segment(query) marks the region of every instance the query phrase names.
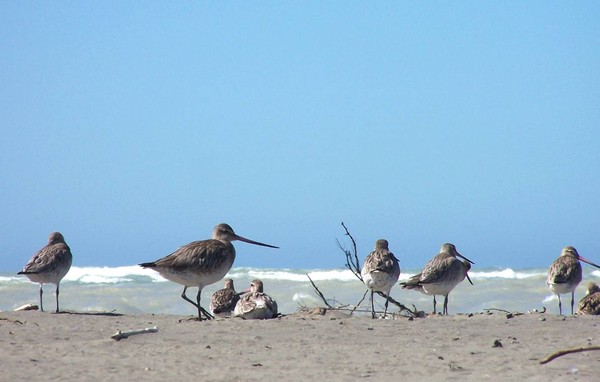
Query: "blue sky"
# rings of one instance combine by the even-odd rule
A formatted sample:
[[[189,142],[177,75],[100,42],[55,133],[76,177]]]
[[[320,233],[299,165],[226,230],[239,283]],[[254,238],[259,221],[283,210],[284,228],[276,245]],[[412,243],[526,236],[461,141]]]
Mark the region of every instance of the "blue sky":
[[[345,262],[335,240],[345,241],[342,220],[355,237],[364,258],[378,238],[387,238],[402,267],[419,268],[446,242],[454,242],[460,252],[482,267],[547,267],[560,253],[562,246],[574,245],[584,257],[600,262],[600,68],[600,5],[596,2],[308,2],[64,2],[0,2],[0,167],[3,232],[0,270],[18,271],[55,230],[63,233],[74,254],[74,265],[129,265],[157,259],[191,241],[209,238],[213,225],[227,221],[238,234],[282,247],[278,251],[237,242],[236,266],[315,269],[341,267]]]

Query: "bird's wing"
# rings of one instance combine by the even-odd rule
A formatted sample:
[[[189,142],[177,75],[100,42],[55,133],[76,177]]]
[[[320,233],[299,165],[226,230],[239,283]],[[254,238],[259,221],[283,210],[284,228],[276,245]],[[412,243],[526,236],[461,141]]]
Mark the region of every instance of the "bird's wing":
[[[218,240],[210,240],[195,241],[178,248],[175,252],[154,262],[155,266],[160,267],[165,266],[175,270],[184,270],[189,269],[190,264],[198,264],[203,267],[212,268],[216,268],[225,260],[225,256],[221,256],[222,251],[227,249],[225,244]]]
[[[43,248],[35,254],[32,258],[24,267],[20,273],[25,274],[34,274],[46,272],[57,266],[57,263],[61,263],[68,260],[71,256],[70,249],[65,243],[57,243]]]
[[[434,283],[440,280],[446,273],[447,269],[451,267],[454,261],[459,262],[456,258],[450,255],[440,254],[435,257],[426,265],[421,274],[421,277],[418,283],[423,284]]]
[[[547,280],[549,284],[557,284],[566,283],[573,279],[576,275],[581,266],[578,261],[579,260],[569,258],[563,259],[559,258],[552,264],[549,270],[548,275],[548,280]]]

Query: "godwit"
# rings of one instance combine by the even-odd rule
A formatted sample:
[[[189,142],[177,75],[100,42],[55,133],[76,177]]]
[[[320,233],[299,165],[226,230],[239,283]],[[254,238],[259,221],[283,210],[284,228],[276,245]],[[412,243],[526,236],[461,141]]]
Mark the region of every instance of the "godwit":
[[[234,309],[239,298],[239,293],[235,292],[233,280],[227,277],[224,281],[224,288],[217,291],[213,293],[210,304],[209,308],[213,315],[218,316],[229,316]]]
[[[263,284],[261,280],[256,279],[251,282],[251,285],[249,291],[241,296],[235,307],[234,312],[234,317],[240,317],[244,319],[268,319],[277,317],[278,311],[277,305],[275,301],[263,291]]]
[[[465,276],[471,284],[473,284],[467,273],[470,269],[473,262],[462,255],[458,253],[454,245],[449,243],[445,243],[441,247],[439,254],[429,261],[421,273],[411,277],[407,282],[400,284],[406,289],[414,289],[428,295],[433,295],[434,314],[436,314],[436,295],[444,295],[444,299],[443,314],[448,315],[448,296],[455,286],[464,280]],[[465,261],[458,260],[457,257],[464,259]]]
[[[374,292],[378,291],[386,294],[385,308],[383,317],[386,317],[389,300],[389,296],[391,289],[398,279],[400,274],[400,269],[398,260],[393,253],[389,251],[388,244],[388,240],[380,239],[376,241],[374,249],[366,258],[361,271],[363,281],[367,287],[371,292],[371,296],[372,318],[375,318],[374,301]]]
[[[279,247],[250,240],[235,234],[231,226],[221,223],[213,229],[211,240],[195,241],[181,247],[169,255],[153,262],[139,264],[141,267],[153,269],[161,274],[164,278],[185,286],[180,297],[196,307],[198,311],[198,321],[202,320],[202,313],[208,319],[213,318],[200,304],[202,290],[205,286],[210,285],[222,279],[230,269],[235,259],[236,252],[231,242],[237,240],[257,245],[273,248]],[[187,287],[199,287],[195,302],[186,296]]]
[[[50,233],[47,245],[37,252],[18,274],[24,274],[33,282],[40,283],[39,295],[40,301],[40,310],[43,311],[43,283],[51,283],[56,285],[56,313],[59,313],[59,286],[60,282],[68,272],[72,263],[72,254],[62,234],[58,232]]]
[[[559,312],[562,316],[562,306],[560,294],[571,293],[571,314],[573,314],[574,302],[574,292],[577,286],[582,281],[582,268],[579,261],[585,262],[599,269],[599,266],[580,256],[575,248],[571,246],[563,248],[560,256],[553,262],[548,271],[547,284],[552,292],[558,296],[559,304]]]
[[[579,314],[596,315],[600,315],[600,288],[597,284],[593,282],[588,282],[586,296],[581,299],[578,308]]]

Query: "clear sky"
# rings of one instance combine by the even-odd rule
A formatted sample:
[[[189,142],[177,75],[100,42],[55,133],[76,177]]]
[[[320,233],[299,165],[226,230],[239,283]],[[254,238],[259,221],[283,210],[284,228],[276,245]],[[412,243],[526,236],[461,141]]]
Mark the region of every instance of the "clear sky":
[[[342,220],[357,239],[362,258],[368,254],[377,238],[387,238],[402,267],[421,268],[445,242],[454,242],[460,252],[481,267],[547,267],[566,245],[575,245],[581,255],[600,262],[600,2],[466,2],[182,2],[146,1],[59,2],[1,1],[0,8],[0,189],[2,224],[0,270],[17,272],[43,244],[51,231],[62,231],[74,254],[74,266],[119,266],[154,260],[191,241],[209,238],[216,223],[228,222],[238,234],[282,247],[278,251],[237,242],[236,266],[314,269],[344,267],[336,239],[345,242]]]

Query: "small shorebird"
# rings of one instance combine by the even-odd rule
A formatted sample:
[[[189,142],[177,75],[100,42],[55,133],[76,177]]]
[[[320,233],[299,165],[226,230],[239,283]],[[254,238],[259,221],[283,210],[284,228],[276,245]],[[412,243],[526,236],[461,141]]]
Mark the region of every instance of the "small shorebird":
[[[43,283],[50,283],[56,285],[56,313],[59,313],[59,286],[60,282],[68,272],[72,263],[72,254],[62,234],[58,232],[54,232],[50,234],[47,245],[38,251],[33,257],[18,274],[23,274],[29,278],[32,282],[40,283],[39,295],[40,301],[40,310],[43,311]]]
[[[436,314],[436,295],[444,295],[444,299],[443,314],[448,315],[448,296],[455,286],[464,280],[465,276],[472,285],[474,285],[468,275],[472,262],[458,252],[453,244],[446,243],[441,246],[440,253],[427,263],[422,272],[411,277],[408,281],[400,284],[406,289],[414,289],[428,295],[433,295],[434,314]],[[463,261],[458,260],[457,256],[465,260]]]
[[[558,296],[559,304],[559,312],[562,316],[562,306],[560,294],[571,293],[571,314],[573,314],[574,302],[574,291],[582,279],[582,269],[580,261],[585,262],[599,269],[599,266],[580,256],[575,248],[571,246],[563,248],[560,256],[553,262],[548,271],[547,284],[552,292]]]
[[[366,286],[371,292],[371,298],[372,318],[375,318],[374,301],[374,292],[378,291],[386,294],[385,308],[383,317],[386,317],[389,301],[389,297],[391,289],[398,279],[400,274],[400,268],[398,260],[393,253],[389,251],[388,240],[380,239],[376,241],[374,249],[366,258],[361,271],[361,275]]]
[[[581,299],[578,308],[579,314],[596,315],[600,315],[600,288],[597,284],[593,282],[588,282],[586,296]]]
[[[220,289],[213,293],[210,304],[209,308],[213,315],[218,316],[224,316],[222,317],[230,316],[240,298],[239,293],[235,292],[233,280],[227,277],[224,281],[224,288]]]
[[[201,292],[204,287],[212,284],[222,279],[232,267],[236,254],[235,249],[231,242],[237,240],[252,244],[273,248],[279,247],[250,240],[236,234],[229,225],[223,223],[214,227],[211,239],[199,241],[195,241],[181,247],[169,255],[153,262],[138,264],[142,267],[153,269],[167,279],[184,286],[181,297],[196,307],[198,311],[198,320],[202,321],[202,313],[207,319],[214,318],[200,304]],[[195,302],[186,296],[187,287],[199,287]]]
[[[277,303],[263,291],[263,284],[261,280],[256,279],[251,282],[249,291],[241,296],[234,309],[234,317],[240,317],[244,319],[268,319],[277,317],[278,313]]]

